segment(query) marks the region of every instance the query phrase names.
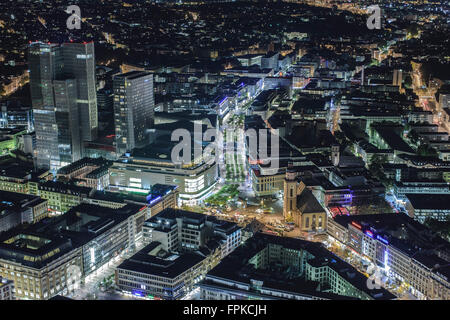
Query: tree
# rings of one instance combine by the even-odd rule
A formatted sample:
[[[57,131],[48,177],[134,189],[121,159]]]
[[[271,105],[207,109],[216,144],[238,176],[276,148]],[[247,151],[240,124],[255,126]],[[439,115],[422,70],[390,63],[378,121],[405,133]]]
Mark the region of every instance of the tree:
[[[409,74],[405,77],[404,82],[404,86],[407,88],[412,88],[412,79],[410,75]]]
[[[387,156],[385,155],[381,155],[377,154],[372,157],[369,166],[368,164],[368,168],[371,174],[379,179],[381,182],[386,183],[387,179],[383,171],[383,167],[382,166],[383,164],[388,162]]]
[[[382,164],[389,162],[386,155],[381,155],[377,154],[372,157],[369,165],[369,169],[370,171],[374,171],[381,170]]]
[[[418,148],[417,149],[417,153],[421,156],[438,157],[438,152],[432,147],[426,144],[420,144]]]
[[[443,238],[446,238],[448,241],[450,238],[450,216],[447,216],[446,221],[440,221],[431,217],[427,217],[424,222],[424,225],[431,229],[434,232],[438,235]]]
[[[417,36],[419,32],[419,26],[416,24],[410,24],[410,25],[407,29],[407,33],[408,31],[411,35],[413,37]]]
[[[419,137],[418,133],[414,130],[410,130],[407,135],[408,139],[410,140],[412,144],[417,145],[419,141]]]

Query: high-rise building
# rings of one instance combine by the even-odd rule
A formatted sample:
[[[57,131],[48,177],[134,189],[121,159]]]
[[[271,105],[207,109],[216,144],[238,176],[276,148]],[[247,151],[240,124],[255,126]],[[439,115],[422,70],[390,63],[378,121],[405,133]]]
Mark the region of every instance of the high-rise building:
[[[64,43],[62,46],[63,50],[64,72],[74,77],[77,81],[77,101],[80,118],[81,141],[94,141],[97,137],[98,124],[97,109],[96,86],[95,67],[94,46],[94,42],[82,43]]]
[[[127,73],[115,76],[113,81],[114,97],[114,111],[117,153],[122,154],[135,148],[146,145],[149,141],[146,131],[154,125],[154,104],[153,81],[153,75],[149,73],[140,71],[132,71]]]
[[[92,42],[88,43],[80,43],[54,44],[38,42],[30,43],[29,54],[30,84],[36,135],[36,164],[38,168],[57,169],[81,158],[82,154],[82,141],[89,141],[97,137],[97,108],[95,82],[94,46]]]

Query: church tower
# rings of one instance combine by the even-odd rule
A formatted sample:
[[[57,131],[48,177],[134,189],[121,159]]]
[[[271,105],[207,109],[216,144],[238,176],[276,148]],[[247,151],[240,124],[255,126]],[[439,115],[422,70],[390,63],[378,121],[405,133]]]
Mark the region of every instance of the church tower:
[[[296,173],[293,168],[293,164],[290,162],[288,165],[284,182],[284,192],[283,213],[284,219],[291,219],[293,213],[297,208],[297,188]]]

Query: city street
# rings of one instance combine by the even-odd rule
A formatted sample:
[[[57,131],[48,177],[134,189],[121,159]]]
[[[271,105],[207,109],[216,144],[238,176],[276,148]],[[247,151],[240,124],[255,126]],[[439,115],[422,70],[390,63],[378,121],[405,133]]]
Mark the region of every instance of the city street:
[[[433,112],[433,117],[434,123],[439,126],[439,132],[448,132],[449,128],[447,128],[442,120],[442,111],[439,104],[436,100],[435,94],[438,88],[436,84],[432,83],[433,87],[427,87],[423,81],[421,72],[419,68],[416,64],[413,64],[413,89],[415,93],[419,96],[419,106],[425,110]]]
[[[72,293],[66,295],[67,297],[78,300],[90,300],[94,299],[99,300],[106,300],[135,299],[132,297],[123,295],[115,291],[115,282],[114,275],[116,267],[122,263],[126,259],[127,259],[143,247],[143,243],[138,240],[136,251],[133,252],[123,253],[117,256],[89,275],[84,279],[84,283]],[[112,278],[112,284],[107,288],[101,288],[102,281],[108,278]]]
[[[334,240],[332,237],[328,237],[328,239],[325,243],[327,249],[336,254],[336,255],[350,264],[367,277],[371,276],[375,270],[368,267],[372,264],[367,258],[361,256],[338,241]],[[380,281],[382,287],[386,289],[397,296],[399,300],[416,300],[417,298],[409,292],[409,287],[404,283],[400,283],[399,281],[392,278],[387,278],[387,281],[385,282]],[[385,273],[380,268],[381,274]]]
[[[185,295],[181,300],[201,300],[200,297],[200,289],[197,287],[190,292]]]

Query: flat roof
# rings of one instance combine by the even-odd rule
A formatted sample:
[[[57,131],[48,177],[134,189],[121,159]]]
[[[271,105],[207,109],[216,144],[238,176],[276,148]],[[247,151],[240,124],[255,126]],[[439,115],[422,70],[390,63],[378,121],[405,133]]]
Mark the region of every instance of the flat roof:
[[[445,252],[450,253],[450,243],[438,236],[424,225],[416,221],[405,214],[395,213],[384,213],[382,214],[377,214],[355,215],[351,216],[341,215],[334,217],[334,221],[347,228],[352,221],[357,223],[361,226],[363,230],[370,229],[373,234],[380,235],[390,245],[410,257],[415,257],[419,252],[426,253],[431,259],[435,259],[438,255],[434,252],[437,248]]]
[[[386,127],[382,127],[376,126],[375,129],[379,134],[386,142],[392,149],[401,151],[413,154],[415,154],[414,150],[397,134],[390,128]]]
[[[264,270],[255,269],[249,261],[258,253],[265,249],[269,245],[281,246],[286,249],[290,249],[298,251],[306,251],[314,257],[306,262],[312,265],[328,266],[335,271],[355,287],[375,299],[392,299],[396,297],[384,289],[368,289],[366,284],[367,278],[352,266],[324,248],[322,244],[293,238],[281,237],[260,233],[256,233],[253,237],[249,239],[243,244],[226,257],[214,268],[207,274],[207,278],[216,278],[249,285],[255,280],[263,281],[263,288],[279,290],[299,294],[310,294],[314,296],[328,298],[340,298],[345,299],[346,297],[317,290],[317,283],[302,278],[305,276],[290,278],[286,278],[280,273],[276,273],[269,277]]]
[[[410,202],[414,209],[424,209],[445,210],[450,212],[450,194],[425,194],[422,193],[418,194],[407,194],[405,195]]]
[[[131,257],[120,264],[117,268],[118,269],[128,270],[146,274],[156,275],[162,277],[172,279],[185,272],[205,259],[206,258],[199,254],[191,252],[188,252],[180,254],[174,254],[168,253],[161,257],[149,253],[161,243],[157,242],[152,242]]]

